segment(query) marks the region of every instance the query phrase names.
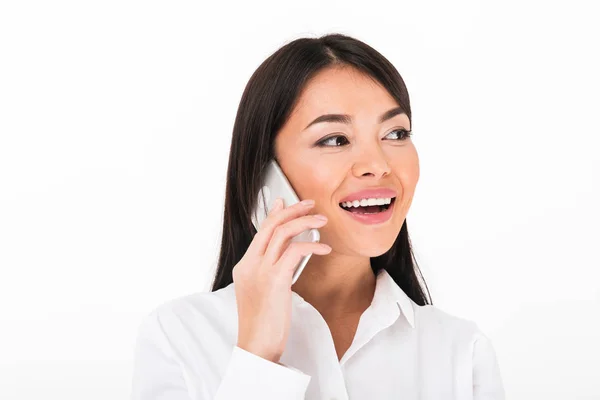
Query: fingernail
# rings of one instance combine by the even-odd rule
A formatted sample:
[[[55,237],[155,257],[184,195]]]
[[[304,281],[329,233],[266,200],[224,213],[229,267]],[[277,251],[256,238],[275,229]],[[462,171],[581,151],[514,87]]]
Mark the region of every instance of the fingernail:
[[[299,203],[305,206],[312,205],[316,204],[315,203],[315,201],[311,199],[306,199],[308,200],[303,200]]]
[[[281,207],[282,202],[281,198],[276,198],[276,201],[275,199],[274,204],[271,210],[271,212],[279,210]]]
[[[327,217],[323,215],[319,214],[315,214],[314,217],[321,220],[326,221],[327,221]]]

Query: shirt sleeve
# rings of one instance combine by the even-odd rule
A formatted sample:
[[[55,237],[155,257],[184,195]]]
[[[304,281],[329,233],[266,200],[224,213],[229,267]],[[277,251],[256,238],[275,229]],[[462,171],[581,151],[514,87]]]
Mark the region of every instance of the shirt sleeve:
[[[267,400],[277,400],[284,399],[297,400],[304,399],[311,376],[295,368],[279,363],[275,363],[245,350],[235,345],[229,363],[214,400],[229,400],[245,398]]]
[[[138,333],[134,353],[134,363],[132,385],[131,400],[192,400],[189,395],[186,383],[183,376],[181,367],[174,356],[171,346],[162,328],[157,311],[156,310],[145,317],[138,329]]]
[[[494,348],[489,338],[483,334],[480,334],[474,343],[473,356],[473,400],[505,400],[505,393],[498,362]]]
[[[234,347],[224,375],[214,398],[190,396],[183,370],[177,359],[161,322],[159,312],[155,310],[144,318],[138,329],[134,354],[134,362],[132,383],[131,400],[237,400],[245,398],[266,400],[297,399],[304,399],[308,384],[311,378],[298,369],[279,363],[272,362],[236,346]]]

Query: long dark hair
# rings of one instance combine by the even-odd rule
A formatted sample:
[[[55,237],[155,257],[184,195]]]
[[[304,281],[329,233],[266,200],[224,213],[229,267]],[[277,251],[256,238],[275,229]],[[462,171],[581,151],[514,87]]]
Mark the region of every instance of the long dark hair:
[[[220,252],[212,292],[225,287],[233,282],[232,270],[245,253],[256,232],[251,219],[251,215],[261,183],[261,178],[268,163],[274,156],[274,141],[277,133],[282,127],[291,113],[306,82],[323,68],[334,66],[351,66],[369,75],[380,83],[400,105],[412,123],[409,97],[404,81],[393,65],[377,51],[361,41],[343,34],[335,33],[316,38],[300,38],[286,44],[266,59],[252,75],[242,95],[234,124],[228,164],[222,236]],[[386,253],[370,259],[371,266],[375,274],[384,269],[414,302],[420,305],[432,304],[428,289],[413,254],[405,221],[393,245]],[[419,278],[423,281],[424,287],[420,284]]]

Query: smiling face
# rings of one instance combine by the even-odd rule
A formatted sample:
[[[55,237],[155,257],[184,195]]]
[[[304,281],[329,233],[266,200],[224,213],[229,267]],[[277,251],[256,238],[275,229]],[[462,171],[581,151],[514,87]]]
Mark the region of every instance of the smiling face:
[[[316,203],[310,213],[319,213],[328,216],[328,223],[319,230],[322,242],[331,246],[334,252],[354,256],[374,257],[383,254],[391,248],[406,218],[419,177],[419,159],[412,141],[402,130],[411,131],[409,117],[403,113],[388,113],[386,121],[380,122],[382,116],[399,105],[386,89],[358,70],[348,67],[332,67],[321,71],[310,80],[302,92],[297,105],[275,139],[275,157],[300,199],[314,199]],[[379,187],[392,188],[397,192],[390,219],[383,223],[370,225],[359,222],[339,206],[341,200],[351,194],[366,189]],[[326,114],[344,114],[350,117],[349,122],[317,122],[308,127],[315,119]]]

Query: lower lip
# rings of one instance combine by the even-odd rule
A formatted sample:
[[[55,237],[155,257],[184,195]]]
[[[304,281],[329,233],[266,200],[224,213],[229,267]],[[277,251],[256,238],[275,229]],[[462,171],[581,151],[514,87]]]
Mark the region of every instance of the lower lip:
[[[377,213],[371,214],[367,214],[353,213],[349,211],[342,209],[343,212],[361,223],[370,225],[373,224],[379,224],[385,222],[391,218],[392,212],[395,205],[395,200],[390,205],[387,210]]]

